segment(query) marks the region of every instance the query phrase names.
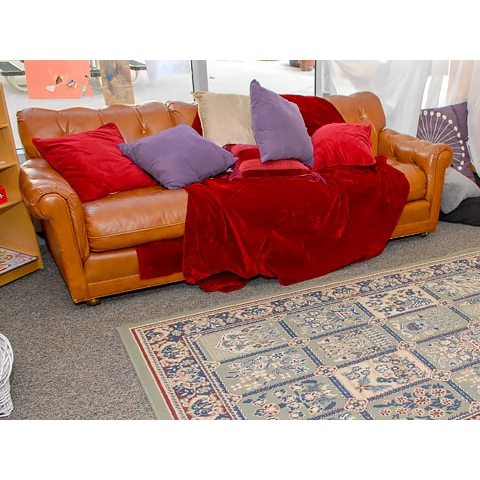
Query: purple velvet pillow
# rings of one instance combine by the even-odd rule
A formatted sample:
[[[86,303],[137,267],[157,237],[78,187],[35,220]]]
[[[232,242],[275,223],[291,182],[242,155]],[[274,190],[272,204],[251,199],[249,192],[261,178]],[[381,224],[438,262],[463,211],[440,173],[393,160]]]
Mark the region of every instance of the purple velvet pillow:
[[[252,80],[250,87],[250,104],[253,128],[262,163],[273,160],[288,159],[297,159],[308,166],[312,166],[314,161],[314,155],[312,143],[298,106],[275,93],[261,86],[257,80]]]
[[[121,151],[137,165],[152,176],[167,189],[177,189],[213,176],[223,172],[235,163],[235,158],[231,153],[199,135],[193,128],[185,124],[184,123],[131,143],[122,143],[118,145]]]

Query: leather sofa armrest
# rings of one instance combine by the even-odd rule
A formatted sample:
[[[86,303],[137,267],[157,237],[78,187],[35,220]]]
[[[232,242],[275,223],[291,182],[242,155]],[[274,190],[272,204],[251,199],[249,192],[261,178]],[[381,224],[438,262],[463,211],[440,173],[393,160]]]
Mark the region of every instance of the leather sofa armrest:
[[[56,240],[59,245],[76,245],[80,258],[85,259],[90,254],[86,232],[84,210],[79,197],[62,175],[50,166],[47,161],[41,158],[34,158],[26,161],[21,165],[19,180],[21,193],[24,201],[33,216],[51,223],[56,236]]]
[[[436,144],[423,140],[418,139],[410,135],[402,134],[387,128],[381,131],[379,137],[379,154],[395,160],[399,162],[415,164],[421,168],[425,173],[427,180],[427,184],[426,199],[430,201],[434,198],[441,197],[443,187],[445,171],[450,165],[453,159],[453,152],[449,145],[443,144]],[[437,192],[440,185],[440,193]]]

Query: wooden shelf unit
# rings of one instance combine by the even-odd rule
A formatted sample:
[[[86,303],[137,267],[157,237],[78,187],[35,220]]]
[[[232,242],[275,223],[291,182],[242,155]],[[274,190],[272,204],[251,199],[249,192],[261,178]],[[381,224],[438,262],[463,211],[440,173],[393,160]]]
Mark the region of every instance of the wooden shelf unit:
[[[0,272],[0,286],[4,285],[33,271],[44,268],[33,222],[28,210],[23,202],[19,186],[19,178],[20,166],[16,150],[2,85],[0,83],[0,186],[5,188],[8,201],[0,204],[0,249],[7,249],[34,257],[33,261],[4,272]]]

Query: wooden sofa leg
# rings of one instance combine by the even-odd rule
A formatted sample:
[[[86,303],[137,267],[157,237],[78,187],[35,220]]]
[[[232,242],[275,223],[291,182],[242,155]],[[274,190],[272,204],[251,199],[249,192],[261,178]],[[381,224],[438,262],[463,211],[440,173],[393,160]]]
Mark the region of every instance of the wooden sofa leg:
[[[92,299],[88,300],[87,299],[86,304],[89,306],[97,306],[101,304],[101,299],[97,298]]]
[[[425,237],[429,235],[430,232],[424,232],[420,234],[421,237]]]

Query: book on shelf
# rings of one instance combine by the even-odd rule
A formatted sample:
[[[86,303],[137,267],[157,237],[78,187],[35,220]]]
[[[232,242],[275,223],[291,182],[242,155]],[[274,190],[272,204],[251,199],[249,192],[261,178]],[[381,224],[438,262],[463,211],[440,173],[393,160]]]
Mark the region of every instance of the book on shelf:
[[[37,260],[37,257],[5,248],[0,247],[0,274],[2,274]]]

